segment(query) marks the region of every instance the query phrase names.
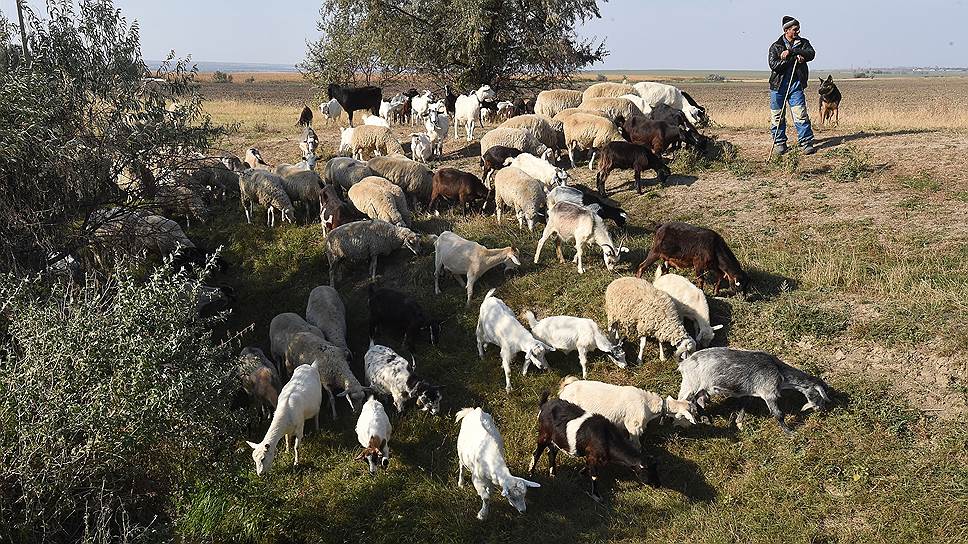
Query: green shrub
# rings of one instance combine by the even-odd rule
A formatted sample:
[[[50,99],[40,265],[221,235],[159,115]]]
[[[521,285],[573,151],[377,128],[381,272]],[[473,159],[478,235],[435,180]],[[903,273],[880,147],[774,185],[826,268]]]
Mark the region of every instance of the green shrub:
[[[831,172],[831,177],[835,180],[841,182],[853,182],[869,174],[873,169],[870,163],[870,158],[866,153],[862,152],[851,146],[846,146],[832,153],[840,156],[844,159],[842,163],[835,167]]]
[[[141,282],[120,269],[107,284],[53,285],[41,278],[0,277],[0,300],[5,311],[4,340],[0,354],[0,508],[0,541],[46,542],[51,541],[115,542],[168,539],[174,498],[210,478],[216,457],[228,451],[229,440],[240,435],[228,406],[234,360],[226,347],[214,344],[204,323],[197,317],[195,301],[199,283],[160,269]]]

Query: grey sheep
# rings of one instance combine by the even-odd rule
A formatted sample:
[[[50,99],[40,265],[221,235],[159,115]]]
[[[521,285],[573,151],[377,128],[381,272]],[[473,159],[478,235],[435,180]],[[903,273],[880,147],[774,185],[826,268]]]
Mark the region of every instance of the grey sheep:
[[[349,356],[347,350],[333,345],[316,335],[308,332],[302,332],[294,335],[288,346],[286,353],[286,363],[294,368],[303,365],[317,364],[321,385],[329,397],[333,419],[337,418],[335,397],[346,397],[353,411],[358,411],[362,406],[370,389],[364,388],[352,372],[349,365]],[[334,397],[333,389],[342,389],[342,392]]]
[[[177,222],[142,210],[112,208],[95,212],[91,218],[92,224],[99,224],[93,235],[100,250],[95,253],[95,258],[100,265],[104,264],[104,252],[123,253],[134,256],[145,256],[149,253],[154,253],[163,258],[169,256],[180,247],[192,248],[197,247],[185,234]]]
[[[518,128],[527,130],[540,142],[550,149],[564,149],[563,125],[550,117],[537,114],[525,114],[513,117],[502,123],[498,128]]]
[[[275,225],[275,210],[280,210],[282,222],[294,223],[294,211],[292,203],[285,191],[282,178],[265,170],[252,168],[241,174],[239,182],[241,203],[247,218],[247,222],[251,224],[251,213],[253,204],[258,204],[267,207],[267,223],[270,227]]]
[[[672,298],[667,294],[655,288],[648,281],[633,277],[624,277],[612,281],[606,289],[605,300],[608,328],[612,334],[620,334],[627,338],[639,338],[639,349],[637,362],[641,364],[647,339],[652,336],[658,341],[660,358],[665,361],[664,341],[675,347],[677,357],[681,360],[695,351],[696,343],[687,333]]]
[[[300,202],[305,206],[307,217],[311,210],[315,210],[319,205],[322,186],[322,178],[314,171],[307,171],[303,170],[293,172],[286,175],[282,175],[281,179],[283,187],[287,195],[293,203]]]
[[[306,310],[306,320],[320,330],[328,342],[347,349],[346,332],[346,316],[345,306],[338,292],[330,286],[317,286],[310,293]]]
[[[184,217],[189,227],[192,217],[203,222],[208,213],[204,198],[206,188],[188,175],[183,173],[175,176],[174,180],[158,184],[155,196],[155,201],[161,213],[169,216]]]
[[[285,361],[285,356],[288,346],[295,334],[302,332],[308,332],[325,339],[324,333],[317,327],[309,323],[296,313],[287,312],[276,315],[271,321],[269,328],[270,352],[273,358],[278,361]],[[287,376],[291,375],[293,368],[286,363]]]
[[[433,184],[433,172],[425,165],[402,156],[381,156],[369,160],[367,164],[376,174],[388,180],[401,188],[410,200],[410,209],[416,210],[416,201],[429,202]]]
[[[502,222],[502,210],[504,205],[511,207],[514,211],[519,223],[519,228],[523,228],[526,220],[529,231],[533,232],[535,216],[539,215],[545,207],[546,201],[546,196],[543,183],[520,169],[510,166],[494,172],[494,188],[496,212],[498,222]]]
[[[398,186],[379,176],[370,176],[351,186],[347,194],[349,199],[356,208],[372,219],[377,219],[401,226],[407,226],[411,219],[409,208],[403,190]]]
[[[704,409],[710,395],[724,395],[728,397],[759,397],[763,400],[783,431],[792,432],[785,422],[777,401],[783,390],[796,390],[808,399],[801,412],[812,408],[824,410],[831,399],[829,386],[821,379],[810,375],[781,361],[774,355],[760,351],[752,351],[721,347],[702,349],[678,364],[679,372],[683,375],[678,399],[692,401]],[[735,422],[741,429],[745,408],[741,408]]]
[[[353,185],[366,177],[377,174],[364,162],[348,157],[335,157],[327,162],[325,168],[325,181],[332,185],[341,187],[346,191]]]
[[[254,400],[258,400],[264,412],[274,410],[277,404],[279,393],[282,387],[281,379],[278,370],[275,365],[265,354],[261,349],[254,347],[247,347],[242,349],[239,355],[237,370],[243,389],[247,396]]]
[[[407,247],[416,255],[419,251],[419,235],[408,228],[396,226],[383,221],[373,220],[371,221],[357,221],[338,227],[330,232],[326,239],[326,250],[330,271],[330,286],[335,285],[336,265],[343,261],[362,262],[369,259],[371,279],[375,281],[378,256],[387,255],[402,247]]]
[[[486,133],[481,139],[481,156],[483,157],[487,150],[495,146],[501,146],[513,148],[536,156],[543,157],[548,150],[548,147],[535,138],[529,130],[518,128],[506,128],[498,127]]]
[[[563,110],[578,107],[582,100],[582,91],[563,89],[553,89],[539,92],[536,99],[534,109],[535,113],[548,116],[553,117]]]

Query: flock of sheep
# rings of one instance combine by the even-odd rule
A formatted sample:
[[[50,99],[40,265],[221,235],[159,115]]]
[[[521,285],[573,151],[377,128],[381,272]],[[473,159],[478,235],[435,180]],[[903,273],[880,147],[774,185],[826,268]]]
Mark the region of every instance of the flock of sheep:
[[[490,269],[521,267],[523,254],[515,247],[489,248],[448,231],[435,235],[413,231],[415,212],[434,213],[443,200],[485,213],[492,209],[501,223],[504,209],[512,210],[520,228],[531,231],[542,216],[545,225],[532,262],[538,265],[544,244],[555,238],[558,258],[563,263],[562,242],[575,244],[578,273],[585,272],[584,248],[600,248],[605,267],[611,271],[629,249],[611,236],[605,221],[624,227],[629,215],[605,195],[605,181],[611,169],[634,169],[637,189],[641,171],[653,168],[661,181],[670,173],[661,155],[681,145],[703,146],[707,140],[697,130],[708,121],[704,110],[689,95],[670,85],[601,83],[582,91],[559,89],[540,92],[535,100],[498,101],[488,85],[459,96],[446,89],[443,99],[435,102],[430,91],[401,93],[383,102],[381,88],[329,86],[330,100],[319,108],[327,120],[365,109],[364,124],[340,129],[340,152],[350,154],[328,160],[321,176],[316,172],[318,138],[312,127],[312,111],[305,108],[300,118],[302,162],[270,166],[253,147],[242,158],[223,156],[194,170],[213,199],[222,199],[234,188],[223,180],[237,177],[239,199],[250,223],[254,205],[266,208],[268,225],[297,221],[297,205],[307,223],[318,217],[325,235],[330,284],[312,289],[304,316],[289,312],[276,316],[269,325],[270,355],[250,346],[241,352],[239,372],[246,393],[273,411],[270,426],[261,442],[249,442],[258,475],[272,466],[280,439],[294,437],[295,465],[307,418],[318,422],[324,390],[335,420],[337,398],[344,398],[359,415],[356,428],[360,454],[372,473],[389,465],[392,425],[381,399],[391,401],[399,414],[412,399],[418,408],[437,415],[441,410],[441,388],[415,373],[415,362],[372,340],[378,330],[398,330],[412,353],[417,339],[428,335],[435,344],[441,325],[408,294],[375,286],[379,258],[403,248],[416,254],[429,243],[434,247],[434,291],[440,294],[440,274],[448,271],[466,290],[466,306],[472,305],[475,283]],[[537,444],[530,468],[532,476],[545,449],[554,474],[558,450],[585,458],[593,498],[599,499],[598,474],[609,463],[630,468],[642,481],[657,483],[658,468],[641,453],[639,441],[650,420],[668,417],[685,426],[699,422],[711,397],[761,397],[784,431],[790,431],[777,404],[782,389],[799,391],[807,400],[804,409],[825,407],[831,398],[828,385],[764,352],[709,346],[721,325],[712,326],[704,288],[704,278],[712,275],[717,295],[723,280],[744,293],[750,280],[723,238],[712,230],[683,223],[666,223],[657,228],[651,251],[634,276],[615,279],[604,292],[607,328],[579,315],[538,318],[530,311],[522,313],[524,324],[492,288],[480,304],[475,343],[483,360],[487,345],[498,346],[507,392],[511,392],[511,363],[521,354],[525,376],[530,366],[545,369],[547,352],[577,352],[583,376],[563,379],[558,399],[541,398]],[[517,510],[524,512],[526,490],[539,484],[510,474],[500,433],[493,417],[476,407],[457,412],[461,427],[457,445],[460,483],[466,468],[483,502],[478,518],[486,517],[490,492],[499,490]],[[599,350],[620,369],[627,366],[623,340],[638,341],[638,364],[650,339],[658,341],[660,359],[666,360],[666,344],[674,351],[683,380],[676,399],[636,388],[588,380],[588,356]],[[369,263],[370,346],[363,354],[363,382],[354,375],[346,335],[346,307],[335,287],[340,263]],[[480,137],[482,176],[448,167],[431,170],[427,162],[440,156],[451,125],[464,128],[467,142],[473,141],[476,123],[501,117],[504,122]],[[567,152],[572,168],[579,151],[590,151],[589,168],[599,157],[598,190],[571,184],[568,172],[559,166],[559,153]],[[423,123],[427,131],[411,134],[410,157],[390,129],[390,123]],[[175,222],[165,247],[193,245]],[[699,284],[667,271],[669,265],[695,271]],[[640,278],[658,264],[652,282]]]

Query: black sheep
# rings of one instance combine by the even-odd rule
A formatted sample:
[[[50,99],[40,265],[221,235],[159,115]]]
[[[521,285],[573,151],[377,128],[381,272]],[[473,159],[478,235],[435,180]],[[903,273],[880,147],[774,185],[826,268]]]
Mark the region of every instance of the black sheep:
[[[431,345],[436,345],[438,341],[440,332],[440,321],[431,319],[424,311],[418,302],[411,296],[391,289],[376,288],[371,283],[368,288],[368,299],[370,315],[370,326],[369,330],[370,338],[374,338],[379,328],[386,328],[396,331],[402,331],[404,343],[409,350],[414,353],[414,339],[424,331],[428,331]]]

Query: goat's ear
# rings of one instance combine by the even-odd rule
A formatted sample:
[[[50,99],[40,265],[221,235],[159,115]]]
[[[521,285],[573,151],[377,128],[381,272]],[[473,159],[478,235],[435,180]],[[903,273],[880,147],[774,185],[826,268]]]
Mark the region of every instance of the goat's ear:
[[[349,393],[349,390],[344,390],[344,391],[336,395],[337,399],[338,398],[346,397]]]
[[[519,478],[519,479],[526,487],[533,488],[540,488],[541,484],[523,478]]]
[[[364,459],[369,450],[368,449],[364,449],[353,459],[356,460],[360,460]]]
[[[619,249],[620,253],[627,253],[631,250],[627,247],[624,247],[624,246]]]
[[[247,445],[251,447],[253,449],[258,449],[260,445],[260,444],[249,441],[246,441]]]

